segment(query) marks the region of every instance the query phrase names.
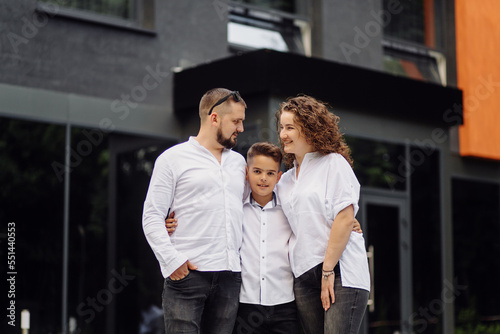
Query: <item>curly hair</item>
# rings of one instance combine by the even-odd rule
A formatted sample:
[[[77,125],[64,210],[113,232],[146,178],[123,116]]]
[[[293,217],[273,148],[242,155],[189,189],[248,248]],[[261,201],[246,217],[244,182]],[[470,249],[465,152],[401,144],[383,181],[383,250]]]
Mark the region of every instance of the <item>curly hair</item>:
[[[329,111],[327,104],[317,100],[311,96],[301,95],[296,97],[290,98],[280,104],[279,110],[275,114],[276,125],[278,133],[280,132],[280,118],[283,112],[290,112],[294,114],[294,121],[297,125],[300,131],[304,136],[309,144],[311,144],[315,152],[325,155],[331,153],[337,153],[342,155],[349,163],[352,168],[353,162],[351,155],[350,149],[345,142],[343,135],[339,129],[339,117]],[[288,168],[292,168],[295,154],[288,154],[284,152],[284,146],[280,138],[280,143],[283,153],[283,161]]]

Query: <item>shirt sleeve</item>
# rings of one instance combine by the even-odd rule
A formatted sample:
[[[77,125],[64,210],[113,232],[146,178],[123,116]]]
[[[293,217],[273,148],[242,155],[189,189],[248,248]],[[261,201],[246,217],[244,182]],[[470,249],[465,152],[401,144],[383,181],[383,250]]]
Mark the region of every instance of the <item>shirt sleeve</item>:
[[[145,235],[147,240],[159,262],[162,274],[165,278],[169,276],[184,263],[189,259],[186,256],[176,250],[172,244],[165,226],[165,221],[172,203],[175,189],[175,177],[166,155],[163,154],[156,160],[144,205],[142,222]]]
[[[359,208],[358,203],[359,199],[360,185],[351,167],[345,158],[339,154],[333,154],[330,161],[327,176],[326,203],[326,211],[328,220],[331,225],[338,213],[350,205],[353,205],[355,217]]]

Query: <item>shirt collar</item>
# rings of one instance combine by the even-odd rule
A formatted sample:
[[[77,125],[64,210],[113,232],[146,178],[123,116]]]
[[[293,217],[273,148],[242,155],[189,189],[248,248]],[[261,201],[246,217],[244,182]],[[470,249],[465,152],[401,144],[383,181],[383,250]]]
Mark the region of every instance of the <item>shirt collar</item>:
[[[302,162],[302,165],[304,165],[307,161],[312,160],[316,158],[321,157],[321,153],[317,152],[308,152],[310,153],[306,153]],[[293,163],[295,168],[296,168],[298,164],[297,160],[293,160],[295,161]]]
[[[196,140],[195,136],[190,136],[188,140],[189,143],[197,147],[202,148],[209,152],[208,149],[203,146]],[[224,154],[226,152],[231,151],[231,149],[225,148],[223,148],[222,153]]]
[[[276,194],[274,190],[273,191],[273,198],[269,203],[268,202],[264,208],[274,208],[281,205],[279,199]],[[251,195],[251,192],[250,192],[244,202],[244,205],[249,204],[251,205],[260,207],[262,210],[263,208],[260,204],[255,201]]]

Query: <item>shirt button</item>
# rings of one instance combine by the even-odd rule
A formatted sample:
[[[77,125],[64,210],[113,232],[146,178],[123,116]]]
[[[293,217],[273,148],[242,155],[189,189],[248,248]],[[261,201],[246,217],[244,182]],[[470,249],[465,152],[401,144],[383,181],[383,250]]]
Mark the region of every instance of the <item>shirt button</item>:
[[[265,280],[265,278],[262,278],[262,280]]]

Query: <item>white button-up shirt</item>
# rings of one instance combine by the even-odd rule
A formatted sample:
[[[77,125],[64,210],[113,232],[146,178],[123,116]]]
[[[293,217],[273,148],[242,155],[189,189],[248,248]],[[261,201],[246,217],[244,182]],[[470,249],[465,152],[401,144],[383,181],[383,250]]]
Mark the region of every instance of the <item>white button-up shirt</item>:
[[[244,209],[243,241],[241,249],[242,273],[242,283],[240,298],[240,303],[257,304],[270,306],[287,303],[294,300],[293,287],[293,276],[290,265],[288,253],[288,245],[292,232],[279,202],[274,195],[273,200],[269,202],[263,208],[249,195],[244,202],[243,211]]]
[[[302,163],[298,177],[296,177],[296,167],[292,168],[283,175],[277,186],[278,194],[281,201],[283,210],[287,217],[293,232],[290,242],[290,259],[294,276],[298,277],[310,269],[323,262],[327,248],[333,221],[339,212],[350,205],[354,206],[354,216],[357,212],[360,188],[359,183],[351,167],[342,155],[334,153],[324,155],[315,152],[306,154]],[[364,239],[361,233],[351,232],[350,238],[339,261],[343,286],[370,290],[370,280]]]
[[[146,238],[159,262],[163,276],[168,277],[188,259],[202,271],[240,271],[240,250],[242,239],[242,227],[243,217],[242,202],[245,186],[245,160],[239,153],[226,149],[222,153],[221,163],[192,136],[188,141],[170,148],[161,154],[156,160],[144,205],[143,218],[143,227]],[[173,210],[179,223],[174,234],[170,238],[165,227],[165,217]]]

